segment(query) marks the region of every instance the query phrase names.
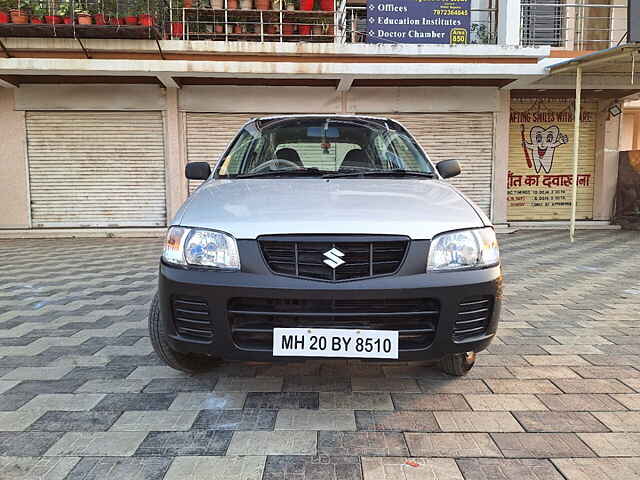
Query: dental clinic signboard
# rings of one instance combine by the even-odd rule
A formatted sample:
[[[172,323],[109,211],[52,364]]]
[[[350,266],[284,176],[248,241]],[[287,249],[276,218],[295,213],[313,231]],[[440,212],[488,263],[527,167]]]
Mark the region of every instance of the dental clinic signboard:
[[[507,218],[511,221],[544,220],[566,220],[570,218],[573,183],[574,103],[572,98],[511,98],[509,141],[509,153],[507,177]],[[595,182],[595,148],[597,103],[584,102],[582,106],[580,121],[580,139],[577,184],[577,219],[591,219],[593,215],[593,201]]]
[[[427,44],[463,44],[468,43],[470,31],[470,0],[368,0],[367,9],[367,43],[385,43],[389,44],[400,43]]]

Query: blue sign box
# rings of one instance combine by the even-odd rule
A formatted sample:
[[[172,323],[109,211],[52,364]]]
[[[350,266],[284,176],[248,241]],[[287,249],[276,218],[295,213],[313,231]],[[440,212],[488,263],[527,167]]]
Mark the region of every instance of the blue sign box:
[[[470,0],[368,0],[367,9],[367,43],[385,43],[389,44],[400,43],[425,44],[461,44],[468,43],[470,32]]]

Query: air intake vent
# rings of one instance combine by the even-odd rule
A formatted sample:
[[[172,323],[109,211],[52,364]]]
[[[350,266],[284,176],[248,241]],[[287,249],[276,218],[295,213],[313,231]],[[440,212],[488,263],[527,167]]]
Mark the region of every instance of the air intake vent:
[[[404,351],[427,348],[433,341],[438,323],[440,307],[436,300],[419,298],[407,299],[291,299],[266,298],[233,298],[228,305],[228,314],[229,324],[233,339],[237,346],[247,350],[267,350],[272,348],[273,328],[328,328],[394,330],[399,331],[399,350]]]
[[[172,305],[174,322],[178,334],[195,339],[202,340],[210,340],[213,336],[213,331],[209,316],[209,307],[206,299],[198,297],[184,297],[174,297]]]
[[[453,337],[455,341],[459,341],[485,334],[492,311],[492,297],[473,297],[465,299],[460,303],[454,329]]]

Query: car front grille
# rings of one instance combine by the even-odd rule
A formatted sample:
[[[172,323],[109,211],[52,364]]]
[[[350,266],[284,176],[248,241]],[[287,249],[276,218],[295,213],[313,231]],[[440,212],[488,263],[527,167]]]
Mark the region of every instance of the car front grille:
[[[234,343],[240,348],[251,350],[271,350],[273,339],[273,328],[327,328],[389,330],[399,331],[399,350],[411,350],[424,349],[432,343],[435,334],[439,316],[439,303],[432,299],[292,299],[254,298],[234,298],[228,302],[228,320]]]
[[[475,336],[482,335],[486,332],[492,313],[493,301],[492,297],[484,296],[482,297],[471,297],[463,299],[459,305],[456,321],[455,323],[453,337],[455,341],[461,341]]]
[[[293,238],[284,237],[274,238],[264,237],[260,239],[260,246],[265,259],[270,269],[277,274],[327,281],[340,281],[360,279],[396,273],[403,262],[409,242],[405,237],[348,237],[304,236]],[[337,250],[344,255],[335,257],[344,263],[334,268],[324,263],[332,258],[328,252]]]
[[[209,315],[209,307],[206,299],[198,297],[174,297],[172,301],[172,306],[174,323],[177,333],[188,338],[200,340],[209,340],[213,338],[213,330]]]

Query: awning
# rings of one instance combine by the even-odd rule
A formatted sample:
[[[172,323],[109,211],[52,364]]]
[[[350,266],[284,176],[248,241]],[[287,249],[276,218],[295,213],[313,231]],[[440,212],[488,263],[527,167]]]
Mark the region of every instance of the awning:
[[[586,75],[598,75],[623,77],[628,76],[628,80],[631,87],[636,86],[640,89],[640,44],[635,43],[618,46],[571,59],[551,66],[548,70],[550,76],[575,74],[575,100],[574,123],[573,170],[572,197],[572,206],[570,226],[570,241],[574,241],[576,214],[577,185],[580,126],[581,95],[583,78]]]

